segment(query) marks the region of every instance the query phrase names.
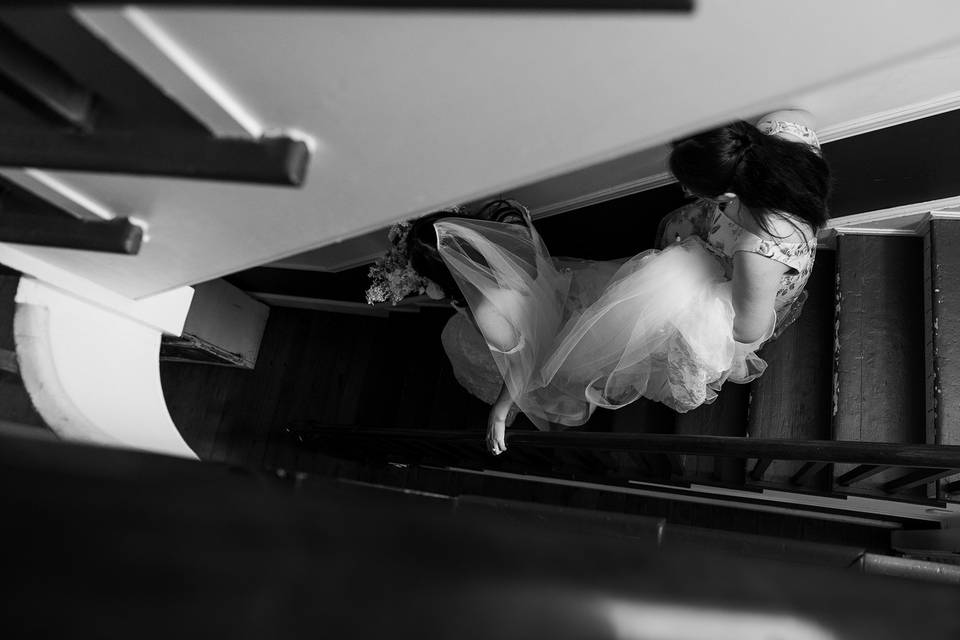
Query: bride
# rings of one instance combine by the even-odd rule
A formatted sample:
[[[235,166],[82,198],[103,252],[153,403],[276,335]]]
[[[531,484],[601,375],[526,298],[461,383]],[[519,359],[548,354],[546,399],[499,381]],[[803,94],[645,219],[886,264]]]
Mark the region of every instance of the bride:
[[[459,311],[444,330],[443,342],[460,384],[493,405],[488,420],[487,446],[494,455],[506,451],[505,428],[517,408],[541,429],[582,425],[597,407],[616,409],[645,396],[683,413],[715,400],[723,382],[747,383],[763,373],[766,365],[755,352],[797,318],[805,296],[803,290],[814,263],[817,231],[826,222],[829,172],[805,113],[784,110],[764,117],[756,126],[739,121],[673,143],[669,167],[693,202],[667,215],[661,223],[657,248],[620,260],[600,262],[551,257],[523,207],[512,201],[495,201],[477,217],[437,214],[415,222],[410,230],[412,267],[450,295]]]

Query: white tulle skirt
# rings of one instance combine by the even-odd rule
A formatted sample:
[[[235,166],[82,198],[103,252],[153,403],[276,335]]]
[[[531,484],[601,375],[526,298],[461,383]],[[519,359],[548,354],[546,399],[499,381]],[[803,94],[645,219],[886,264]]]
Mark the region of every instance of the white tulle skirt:
[[[616,409],[645,396],[683,413],[714,400],[724,381],[745,383],[761,375],[767,364],[754,353],[772,334],[774,321],[765,337],[748,346],[733,340],[732,290],[721,263],[696,236],[662,250],[649,250],[626,260],[601,262],[552,258],[533,227],[451,218],[436,224],[440,254],[458,283],[514,402],[540,429],[586,423],[596,406]],[[508,327],[509,344],[504,344],[504,331],[488,336],[485,329],[498,323]]]

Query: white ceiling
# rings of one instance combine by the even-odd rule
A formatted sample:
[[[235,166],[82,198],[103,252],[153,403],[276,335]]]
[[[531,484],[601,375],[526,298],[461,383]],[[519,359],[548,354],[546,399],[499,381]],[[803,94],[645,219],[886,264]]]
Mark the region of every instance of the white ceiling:
[[[944,0],[909,2],[853,0],[804,4],[779,0],[700,0],[695,15],[492,14],[300,10],[147,9],[141,13],[263,130],[296,129],[313,136],[318,146],[303,190],[198,181],[56,172],[56,178],[120,215],[134,215],[148,223],[150,239],[137,258],[0,244],[0,261],[55,281],[66,273],[132,297],[145,296],[287,257],[376,230],[392,222],[445,206],[515,189],[531,207],[540,208],[658,174],[666,140],[729,119],[786,106],[808,107],[829,127],[956,92],[956,50],[943,49],[960,41],[960,3]],[[155,40],[131,41],[129,28],[110,36],[127,17],[121,8],[81,10],[82,17],[146,73],[157,56]],[[187,103],[196,88],[154,70],[153,80]],[[583,169],[613,160],[600,171]],[[942,50],[921,62],[916,56]]]

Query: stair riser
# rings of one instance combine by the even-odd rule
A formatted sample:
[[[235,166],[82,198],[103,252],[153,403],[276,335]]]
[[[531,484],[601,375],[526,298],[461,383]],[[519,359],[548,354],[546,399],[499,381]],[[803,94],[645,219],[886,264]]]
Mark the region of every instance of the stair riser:
[[[834,392],[833,439],[874,442],[920,443],[925,441],[923,389],[924,371],[922,288],[916,285],[923,279],[923,244],[920,238],[845,235],[838,238]],[[892,471],[885,471],[865,478],[847,489],[852,492],[880,492],[885,484],[902,475]],[[834,472],[837,477],[851,470],[850,465],[836,465]],[[911,495],[925,493],[923,486],[910,489]]]

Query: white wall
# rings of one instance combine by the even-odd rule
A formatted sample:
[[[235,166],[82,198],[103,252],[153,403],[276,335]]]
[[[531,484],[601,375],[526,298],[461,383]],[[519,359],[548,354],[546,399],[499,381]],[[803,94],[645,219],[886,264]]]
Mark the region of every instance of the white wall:
[[[303,190],[169,179],[58,173],[57,177],[121,215],[135,215],[149,222],[150,241],[136,258],[55,249],[29,248],[29,256],[132,297],[149,295],[292,255],[384,226],[391,221],[540,180],[662,144],[670,138],[735,117],[783,106],[791,97],[960,39],[960,4],[947,0],[911,2],[860,0],[803,3],[768,0],[700,0],[696,15],[446,14],[302,10],[150,9],[145,13],[268,129],[293,127],[311,134],[320,143]],[[85,9],[80,13],[92,24],[110,22],[121,9]],[[0,261],[16,266],[20,255],[0,245]],[[136,61],[149,47],[124,49]]]

